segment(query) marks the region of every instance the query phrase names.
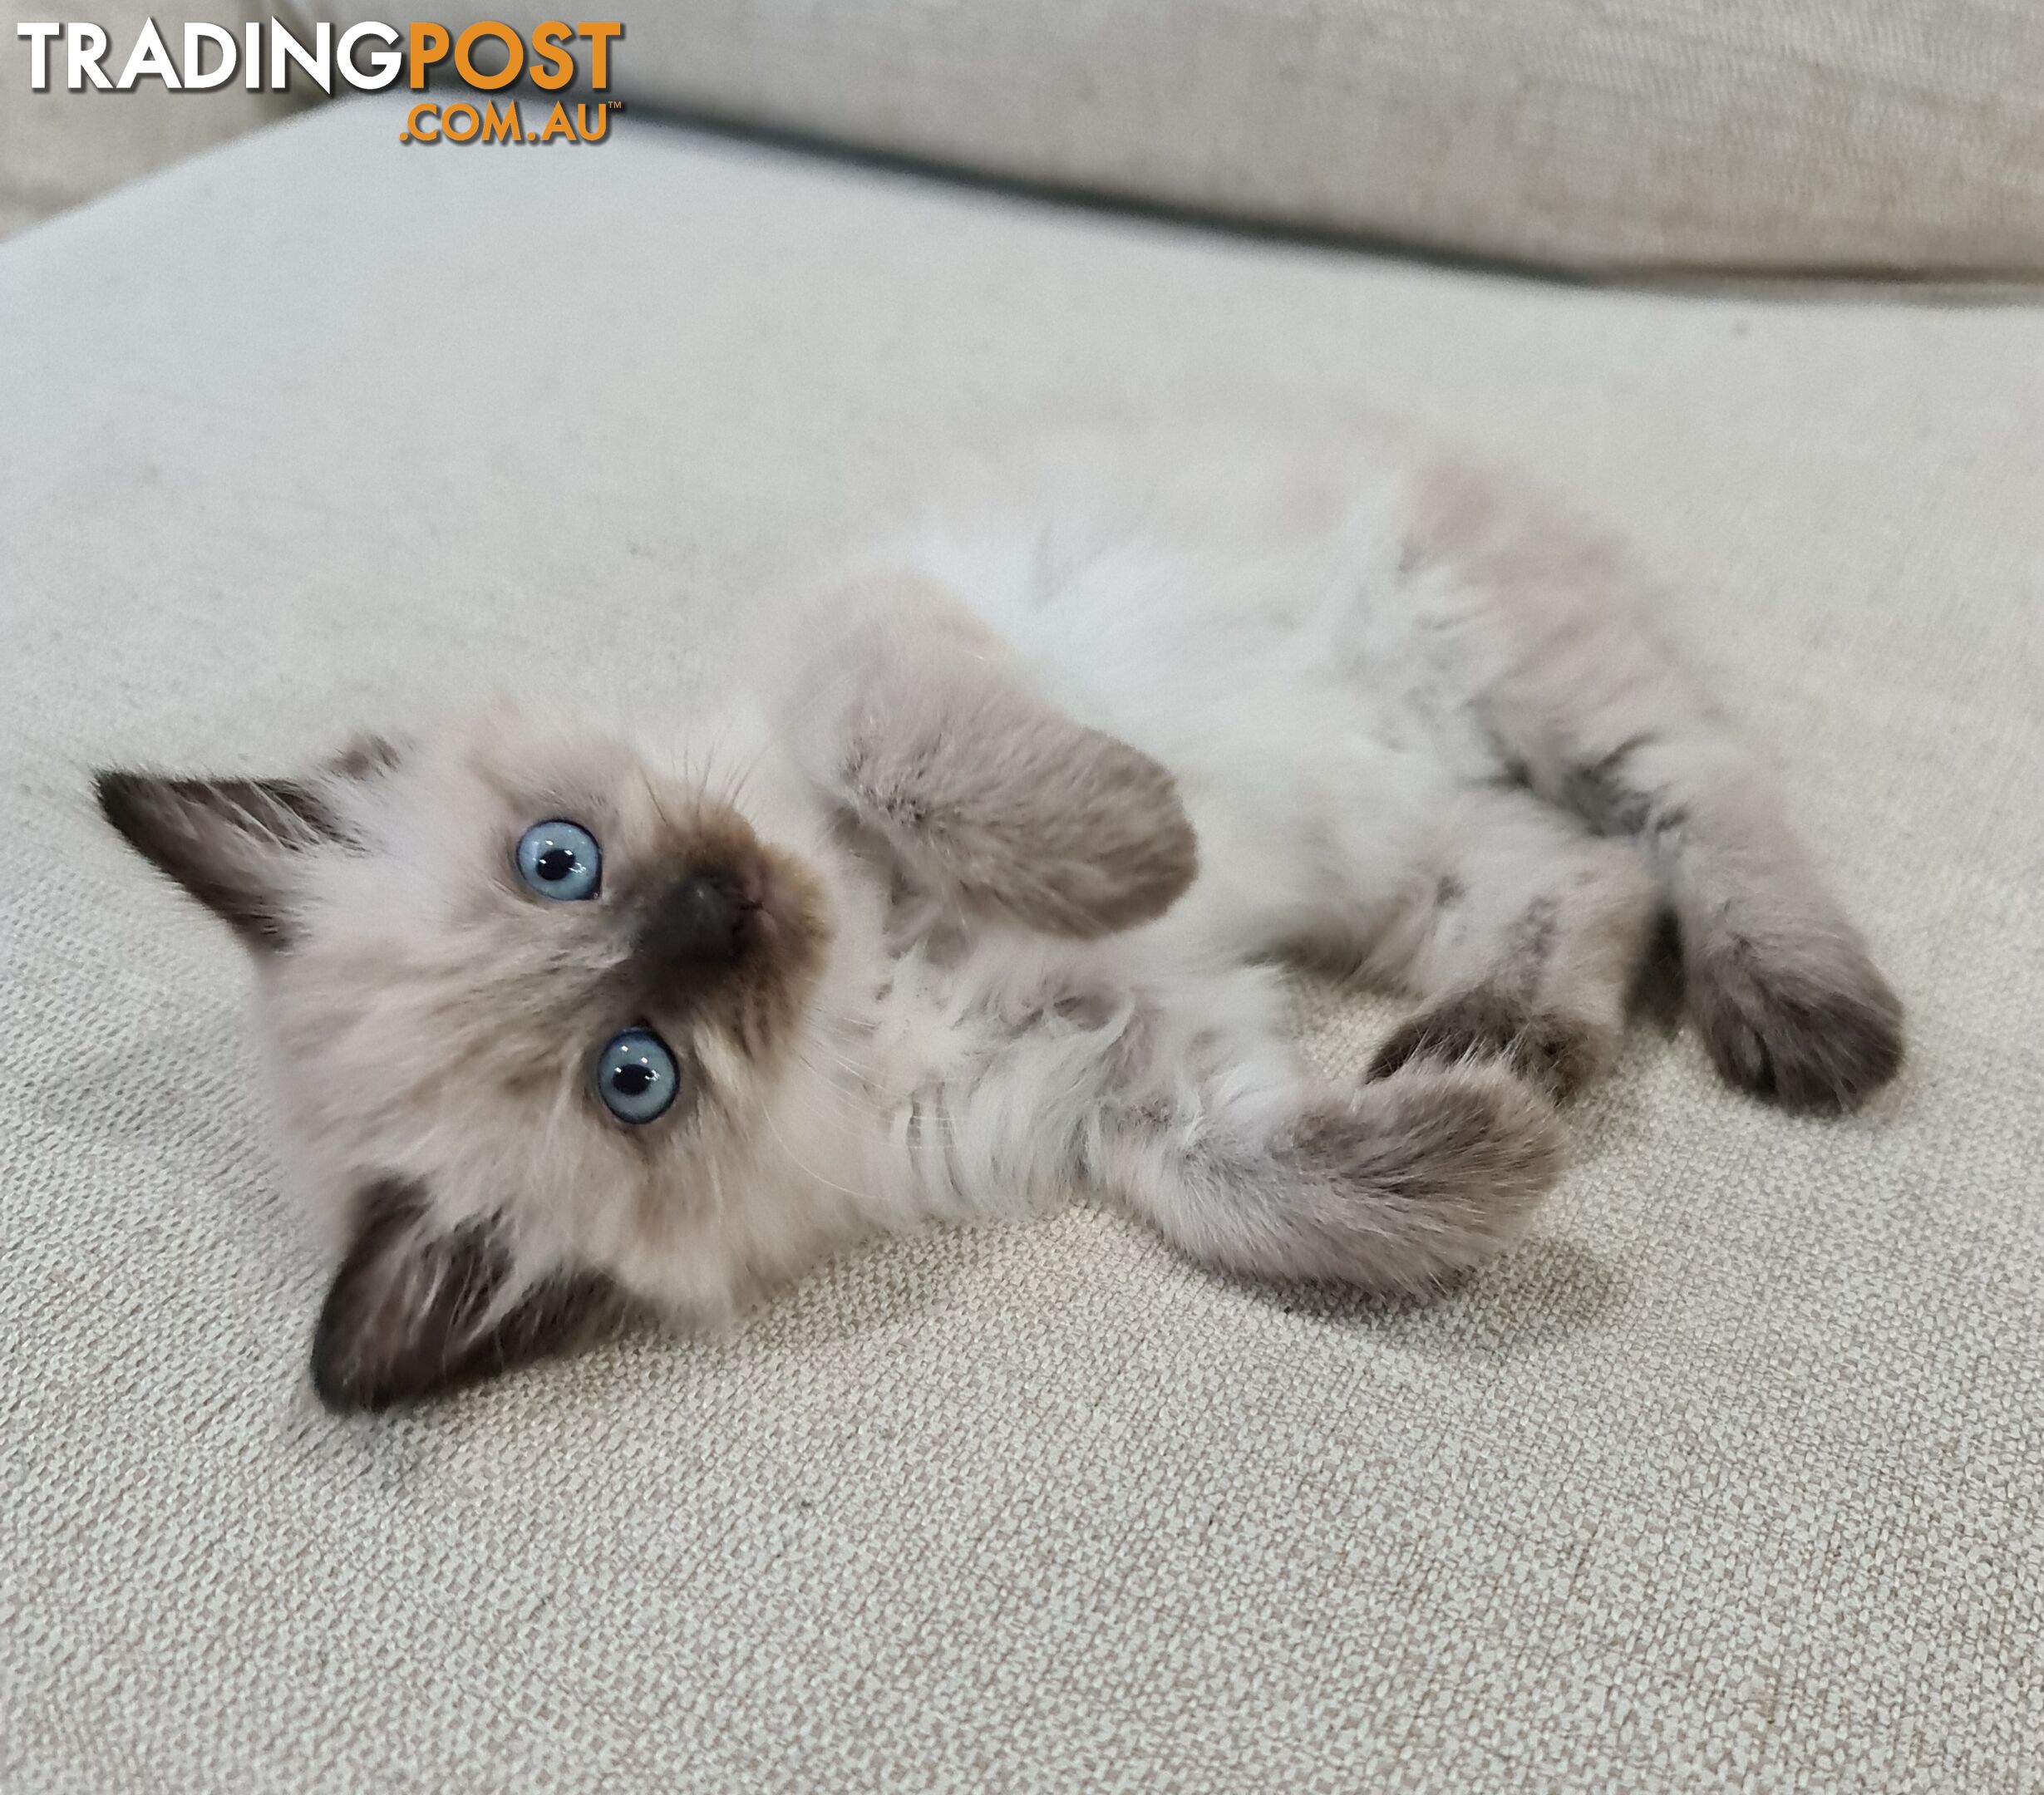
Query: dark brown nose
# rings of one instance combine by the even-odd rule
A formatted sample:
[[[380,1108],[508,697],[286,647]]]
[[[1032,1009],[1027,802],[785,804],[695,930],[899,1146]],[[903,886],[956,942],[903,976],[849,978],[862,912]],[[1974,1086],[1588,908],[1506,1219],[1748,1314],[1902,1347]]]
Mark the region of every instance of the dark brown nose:
[[[735,963],[750,943],[752,909],[736,874],[726,868],[709,868],[689,873],[657,897],[641,929],[641,951],[648,959],[663,967],[712,970]]]

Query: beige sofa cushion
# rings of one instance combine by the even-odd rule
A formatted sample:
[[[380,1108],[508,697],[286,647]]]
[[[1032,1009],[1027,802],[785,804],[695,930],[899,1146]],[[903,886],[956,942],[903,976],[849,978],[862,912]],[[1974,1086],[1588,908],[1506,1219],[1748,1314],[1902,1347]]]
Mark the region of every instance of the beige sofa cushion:
[[[17,20],[90,21],[106,31],[108,48],[102,65],[110,79],[119,77],[146,18],[152,18],[181,69],[184,28],[188,19],[217,23],[238,34],[244,19],[259,10],[249,0],[196,0],[191,4],[167,8],[154,0],[30,0],[11,8],[0,37],[0,237],[184,156],[300,110],[319,96],[302,75],[286,91],[249,91],[239,78],[212,90],[170,92],[161,81],[146,78],[126,92],[67,91],[62,45],[50,51],[51,81],[46,92],[31,90],[31,46],[12,35]]]
[[[2044,6],[2031,0],[677,0],[619,7],[628,29],[615,63],[621,90],[712,116],[1030,180],[1264,220],[1586,270],[1836,271],[1994,278],[2044,274]],[[529,23],[550,16],[550,0],[505,0],[497,12]],[[373,15],[367,0],[342,0],[352,17]]]

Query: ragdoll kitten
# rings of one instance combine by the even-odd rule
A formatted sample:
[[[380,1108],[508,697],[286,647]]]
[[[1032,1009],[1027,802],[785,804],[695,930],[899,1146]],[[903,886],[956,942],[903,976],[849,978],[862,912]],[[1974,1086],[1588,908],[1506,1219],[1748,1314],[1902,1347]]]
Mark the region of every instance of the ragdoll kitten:
[[[1657,917],[1672,912],[1694,1023],[1726,1078],[1795,1109],[1843,1109],[1889,1079],[1901,1058],[1900,1007],[1785,829],[1760,772],[1640,621],[1634,578],[1604,546],[1494,481],[1383,438],[1321,455],[1063,449],[838,571],[824,601],[781,635],[763,700],[677,716],[672,740],[623,742],[500,711],[278,780],[102,775],[104,812],[136,848],[230,923],[252,948],[295,1176],[332,1226],[341,1261],[313,1341],[313,1383],[334,1409],[380,1408],[566,1346],[630,1306],[712,1318],[862,1230],[1017,1210],[1080,1185],[1124,1203],[1195,1260],[1228,1273],[1413,1288],[1486,1257],[1517,1232],[1558,1171],[1556,1107],[1607,1060]],[[1283,1040],[1274,955],[1336,952],[1419,1001],[1361,1079],[1314,1079]]]

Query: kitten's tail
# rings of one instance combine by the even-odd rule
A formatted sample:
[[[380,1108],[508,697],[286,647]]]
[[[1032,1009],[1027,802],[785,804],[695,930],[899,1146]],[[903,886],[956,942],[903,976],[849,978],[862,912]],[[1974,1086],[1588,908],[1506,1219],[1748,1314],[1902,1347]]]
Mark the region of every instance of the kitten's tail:
[[[1560,1169],[1559,1132],[1551,1104],[1495,1064],[1416,1065],[1346,1093],[1316,1091],[1273,1112],[1263,1104],[1210,1108],[1189,1124],[1141,1124],[1110,1139],[1101,1179],[1189,1256],[1220,1271],[1273,1279],[1335,1281],[1367,1288],[1414,1290],[1486,1258],[1517,1235]]]

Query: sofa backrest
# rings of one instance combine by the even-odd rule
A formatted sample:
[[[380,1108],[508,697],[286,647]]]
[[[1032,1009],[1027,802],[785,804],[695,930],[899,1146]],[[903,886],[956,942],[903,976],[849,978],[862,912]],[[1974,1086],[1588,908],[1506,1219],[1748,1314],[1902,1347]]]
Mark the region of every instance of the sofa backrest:
[[[618,91],[722,120],[776,128],[989,174],[1240,218],[1588,272],[1803,273],[2023,278],[2044,273],[2044,0],[618,0]],[[536,0],[497,0],[490,13],[527,27],[557,12]],[[382,17],[368,0],[332,0],[331,17]]]

